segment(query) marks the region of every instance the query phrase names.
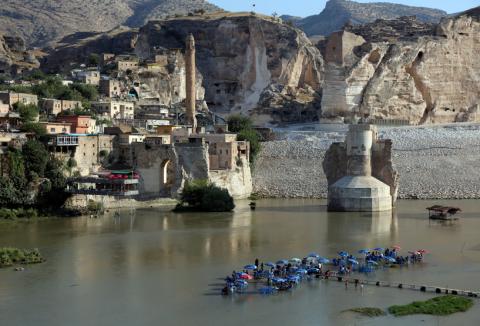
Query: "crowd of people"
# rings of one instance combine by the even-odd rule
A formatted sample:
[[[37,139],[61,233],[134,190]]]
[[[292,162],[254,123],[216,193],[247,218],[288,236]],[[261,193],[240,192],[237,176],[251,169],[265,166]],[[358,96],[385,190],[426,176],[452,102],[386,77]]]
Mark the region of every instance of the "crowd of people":
[[[312,253],[302,259],[297,258],[293,258],[289,260],[280,260],[275,263],[269,262],[260,262],[258,257],[253,264],[244,266],[241,272],[233,271],[231,275],[227,276],[225,285],[222,290],[222,294],[226,295],[237,292],[244,292],[248,286],[249,282],[264,283],[265,287],[260,289],[260,293],[269,294],[278,291],[287,290],[291,289],[305,279],[319,278],[326,279],[333,276],[346,276],[352,274],[353,272],[366,273],[372,272],[377,266],[389,267],[396,265],[414,264],[422,261],[426,250],[418,250],[410,253],[406,256],[399,255],[400,246],[395,246],[387,249],[379,248],[358,250],[363,257],[358,258],[344,251],[339,252],[337,257],[330,260],[326,258],[322,258],[318,254]],[[358,278],[354,284],[358,285]]]

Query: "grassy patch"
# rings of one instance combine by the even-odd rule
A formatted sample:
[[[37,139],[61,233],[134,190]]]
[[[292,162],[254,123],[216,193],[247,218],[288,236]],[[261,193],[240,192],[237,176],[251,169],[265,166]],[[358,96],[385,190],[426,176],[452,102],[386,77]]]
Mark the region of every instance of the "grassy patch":
[[[415,314],[419,314],[440,315],[438,316],[448,315],[459,312],[465,312],[473,306],[473,299],[450,295],[437,297],[424,301],[417,301],[407,305],[396,305],[388,308],[388,312],[396,316],[402,316]]]
[[[43,262],[44,260],[40,253],[38,249],[26,250],[15,248],[0,248],[0,267],[7,267],[11,266],[15,264],[34,264]]]
[[[387,314],[381,309],[379,308],[366,307],[363,307],[361,308],[355,308],[347,310],[346,311],[354,312],[369,317],[374,317],[383,316]]]

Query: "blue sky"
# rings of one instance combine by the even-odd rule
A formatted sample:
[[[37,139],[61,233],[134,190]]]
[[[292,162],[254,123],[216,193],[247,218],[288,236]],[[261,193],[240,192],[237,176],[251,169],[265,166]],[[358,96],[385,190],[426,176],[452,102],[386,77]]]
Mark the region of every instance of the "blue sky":
[[[272,14],[274,11],[281,15],[285,14],[304,17],[310,15],[317,14],[322,11],[325,6],[326,0],[208,0],[213,3],[226,10],[231,11],[251,11],[253,2],[257,5],[255,11],[266,14]],[[480,0],[393,0],[357,0],[357,2],[365,3],[368,2],[390,2],[414,6],[421,6],[441,9],[451,13],[460,12],[480,5]]]

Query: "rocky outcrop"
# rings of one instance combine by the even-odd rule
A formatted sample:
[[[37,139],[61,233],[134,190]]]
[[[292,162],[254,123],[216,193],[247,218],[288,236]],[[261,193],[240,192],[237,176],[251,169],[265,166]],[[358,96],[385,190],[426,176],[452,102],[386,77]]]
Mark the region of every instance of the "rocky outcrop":
[[[33,51],[27,51],[24,40],[20,37],[10,36],[0,34],[0,74],[10,74],[14,75],[19,72],[36,68],[40,65]]]
[[[390,20],[405,16],[416,16],[420,22],[429,22],[438,23],[442,17],[447,16],[446,12],[439,10],[421,7],[415,7],[385,2],[369,3],[362,3],[346,0],[329,0],[326,5],[325,9],[319,14],[295,21],[295,24],[301,28],[309,35],[328,35],[343,28],[346,24],[355,25],[360,25],[372,22],[378,19],[385,19]]]
[[[106,32],[115,28],[120,25],[124,25],[132,27],[138,27],[144,25],[148,20],[162,18],[175,15],[185,15],[199,10],[207,12],[217,11],[221,9],[203,0],[75,0],[3,0],[0,10],[0,31],[10,35],[20,36],[26,40],[28,44],[42,47],[51,42],[56,41],[67,35],[80,32]]]
[[[164,53],[165,60],[163,64],[159,63],[158,68],[153,70],[141,69],[135,77],[134,81],[140,83],[139,99],[158,99],[160,103],[169,106],[181,106],[186,98],[186,75],[185,56],[181,51],[177,50],[171,50]],[[205,90],[203,87],[203,77],[200,73],[196,73],[196,90],[197,108],[207,108],[204,102]]]
[[[88,35],[84,38],[70,37],[64,40],[62,45],[55,49],[44,63],[44,68],[52,72],[70,67],[72,62],[83,63],[90,53],[112,52],[116,54],[134,52],[142,60],[152,60],[158,53],[178,49],[184,52],[186,35],[193,34],[196,42],[196,54],[198,75],[197,86],[197,98],[205,100],[210,110],[220,115],[227,116],[233,113],[249,114],[255,116],[259,124],[315,121],[319,118],[324,65],[320,52],[301,31],[270,17],[248,14],[221,14],[198,16],[152,21],[138,30],[120,29],[104,34]],[[149,92],[157,93],[168,92],[171,85],[182,85],[182,81],[178,78],[184,71],[181,65],[168,72],[165,78],[144,79]],[[179,92],[178,97],[183,98]]]
[[[356,115],[376,119],[394,119],[407,121],[413,124],[430,123],[439,123],[476,120],[479,101],[478,96],[480,89],[480,64],[475,55],[480,49],[480,22],[474,10],[456,17],[442,20],[432,35],[409,37],[405,34],[397,36],[389,42],[366,42],[355,45],[347,58],[343,57],[340,62],[327,58],[326,83],[322,102],[322,111],[325,118],[340,116],[349,117]],[[335,46],[337,53],[340,42],[327,44],[327,50]],[[367,33],[363,33],[364,39],[371,39]],[[342,42],[347,38],[341,37]]]
[[[262,103],[269,105],[269,94],[283,95],[275,99],[280,102],[290,100],[289,96],[296,98],[295,94],[308,94],[305,98],[307,104],[317,100],[316,94],[320,92],[322,85],[323,62],[318,50],[314,47],[304,34],[293,28],[268,17],[246,14],[213,15],[208,18],[199,19],[195,17],[151,22],[140,29],[135,51],[143,59],[150,58],[158,47],[173,48],[183,48],[185,38],[190,32],[195,36],[197,51],[197,66],[204,79],[205,98],[210,109],[220,114],[227,115],[233,113],[255,114],[263,111]],[[269,114],[263,123],[275,121]]]

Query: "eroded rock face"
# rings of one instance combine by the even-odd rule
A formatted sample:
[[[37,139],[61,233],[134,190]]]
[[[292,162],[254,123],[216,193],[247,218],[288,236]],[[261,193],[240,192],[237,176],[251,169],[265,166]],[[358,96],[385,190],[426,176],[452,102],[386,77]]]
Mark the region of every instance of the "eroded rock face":
[[[266,17],[246,15],[231,15],[227,16],[215,16],[205,19],[190,18],[151,22],[140,29],[135,51],[143,59],[150,58],[156,47],[175,48],[182,48],[186,37],[190,32],[195,36],[197,52],[197,67],[202,76],[205,90],[205,98],[210,109],[220,114],[227,115],[234,113],[253,114],[263,112],[264,105],[273,104],[284,107],[284,102],[294,101],[301,97],[300,103],[308,105],[318,99],[322,84],[323,61],[319,52],[311,43],[304,34],[295,29]],[[265,123],[276,121],[270,114],[265,119]],[[295,96],[295,94],[308,94],[305,96]]]
[[[148,20],[164,18],[170,15],[184,15],[200,10],[207,12],[217,11],[222,9],[203,0],[76,0],[2,0],[2,6],[0,10],[0,31],[10,35],[22,36],[29,45],[39,46],[43,47],[48,43],[56,41],[69,34],[83,32],[106,32],[121,25],[133,27],[143,26]]]
[[[24,40],[22,38],[0,34],[0,73],[12,74],[14,75],[18,72],[31,69],[38,68],[40,64],[32,51],[27,51]]]
[[[346,117],[357,115],[377,119],[395,119],[408,121],[413,124],[430,123],[441,123],[461,121],[476,121],[480,89],[480,61],[475,58],[480,49],[480,20],[470,12],[452,19],[444,19],[438,26],[434,34],[427,36],[415,36],[410,39],[400,36],[391,42],[367,42],[354,48],[352,52],[356,57],[355,61],[327,62],[326,79],[322,109],[324,117],[342,116]]]

